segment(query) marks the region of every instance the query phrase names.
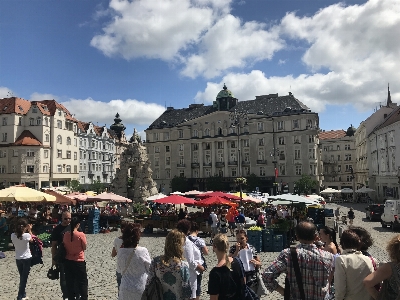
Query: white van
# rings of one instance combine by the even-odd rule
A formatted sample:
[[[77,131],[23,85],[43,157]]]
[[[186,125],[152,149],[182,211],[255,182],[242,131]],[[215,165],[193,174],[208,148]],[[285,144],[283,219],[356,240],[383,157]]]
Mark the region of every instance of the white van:
[[[386,201],[384,205],[384,212],[381,217],[381,223],[383,228],[385,228],[389,226],[393,229],[391,230],[396,230],[400,228],[400,223],[398,219],[400,216],[400,200],[386,200]]]

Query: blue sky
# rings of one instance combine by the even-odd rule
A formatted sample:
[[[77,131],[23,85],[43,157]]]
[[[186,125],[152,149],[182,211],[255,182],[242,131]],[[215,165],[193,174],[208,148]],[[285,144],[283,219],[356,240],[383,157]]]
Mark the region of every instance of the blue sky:
[[[239,100],[252,100],[258,95],[276,93],[283,95],[290,91],[300,100],[320,115],[320,127],[325,130],[346,129],[352,124],[356,127],[387,99],[387,83],[390,82],[393,102],[399,102],[400,58],[400,0],[351,0],[343,2],[328,0],[101,0],[40,0],[30,1],[6,0],[0,2],[0,97],[11,95],[31,100],[55,99],[65,105],[78,119],[108,126],[113,122],[114,115],[119,112],[130,136],[135,126],[141,132],[169,106],[181,108],[193,103],[211,104],[224,82]]]

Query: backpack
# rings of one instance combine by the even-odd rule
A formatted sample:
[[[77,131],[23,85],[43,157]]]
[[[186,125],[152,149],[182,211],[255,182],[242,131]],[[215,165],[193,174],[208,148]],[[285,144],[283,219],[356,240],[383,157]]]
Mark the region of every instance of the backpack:
[[[235,257],[234,260],[235,263],[237,263],[240,269],[241,273],[241,280],[242,284],[241,291],[242,295],[241,299],[248,300],[260,300],[260,299],[256,293],[248,286],[243,282],[243,278],[245,278],[245,273],[242,261],[237,257]]]
[[[29,243],[30,251],[32,256],[31,265],[32,266],[36,265],[37,264],[42,264],[43,266],[43,259],[42,261],[43,254],[42,249],[43,251],[43,243],[38,237],[34,236],[32,236],[33,242]]]

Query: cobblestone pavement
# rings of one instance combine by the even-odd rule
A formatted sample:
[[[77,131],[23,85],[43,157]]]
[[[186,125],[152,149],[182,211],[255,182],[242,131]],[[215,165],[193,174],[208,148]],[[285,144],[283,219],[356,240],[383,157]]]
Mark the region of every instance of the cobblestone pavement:
[[[117,299],[117,287],[115,275],[116,259],[110,256],[114,238],[118,236],[118,231],[107,234],[87,235],[88,247],[86,254],[89,282],[89,299],[102,300],[112,300]],[[50,300],[61,299],[61,293],[59,285],[59,281],[52,281],[46,278],[47,271],[51,265],[50,252],[50,248],[44,248],[44,266],[34,266],[31,271],[28,281],[27,290],[27,296],[32,300]],[[350,205],[354,208],[356,216],[354,225],[362,226],[369,230],[374,238],[375,244],[370,250],[371,254],[378,259],[379,262],[384,262],[388,260],[385,249],[387,241],[395,234],[388,229],[381,228],[380,223],[367,221],[365,218],[365,210],[366,204],[340,204],[342,208],[341,213],[346,215]],[[0,300],[8,300],[16,298],[18,286],[19,278],[15,262],[14,251],[7,251],[5,259],[0,259]],[[163,253],[165,235],[160,233],[149,236],[143,236],[140,241],[141,246],[147,247],[152,257],[159,255]],[[264,267],[268,266],[277,256],[277,252],[259,253]],[[203,291],[201,299],[209,299],[206,293],[208,278],[208,272],[206,272],[203,278],[203,282],[202,287]],[[210,253],[207,259],[208,266],[211,267],[215,264],[216,258],[209,247]],[[274,292],[262,299],[284,299],[278,293]],[[330,204],[326,207],[337,208],[337,204]],[[283,284],[283,275],[279,279]],[[209,237],[205,240],[209,243]],[[229,241],[234,242],[233,237]]]

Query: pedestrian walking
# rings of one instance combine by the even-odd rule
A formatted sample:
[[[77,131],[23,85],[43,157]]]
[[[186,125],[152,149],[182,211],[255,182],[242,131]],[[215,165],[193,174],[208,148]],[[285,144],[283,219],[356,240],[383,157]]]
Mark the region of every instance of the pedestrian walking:
[[[24,217],[18,220],[16,225],[15,232],[11,234],[11,240],[14,245],[15,249],[15,255],[17,268],[20,276],[18,293],[17,300],[21,300],[28,299],[26,295],[26,289],[27,281],[29,276],[31,265],[32,256],[29,245],[30,242],[33,242],[32,235],[32,226]]]
[[[178,230],[172,229],[168,234],[165,240],[164,255],[154,258],[149,269],[149,274],[146,287],[152,281],[153,277],[157,277],[161,283],[163,291],[163,299],[189,300],[192,294],[189,279],[189,263],[184,258],[184,246],[186,239],[186,235]]]
[[[54,228],[50,237],[51,243],[52,266],[57,266],[60,272],[60,285],[63,299],[68,299],[67,293],[67,289],[65,277],[65,272],[64,263],[60,261],[55,260],[57,254],[60,247],[63,242],[63,236],[65,232],[69,230],[69,226],[71,221],[71,214],[68,212],[63,212],[61,219],[61,223]]]
[[[242,278],[240,278],[240,272],[233,262],[232,257],[228,257],[227,252],[229,248],[229,242],[227,236],[223,234],[217,234],[213,241],[213,250],[217,257],[217,264],[210,272],[209,276],[208,289],[207,293],[210,295],[210,300],[228,299],[237,300],[243,299],[241,294]]]
[[[211,237],[210,244],[211,242],[212,244],[213,238],[218,232],[218,223],[219,221],[217,215],[213,212],[215,211],[211,211],[209,218],[211,221],[212,222],[210,226],[211,226]]]
[[[374,271],[373,265],[377,263],[372,259],[362,254],[362,252],[356,249],[360,248],[361,241],[357,234],[351,230],[344,230],[340,239],[340,243],[343,249],[341,255],[335,258],[335,265],[334,276],[335,280],[334,284],[335,288],[335,299],[365,300],[370,298],[369,294],[363,283],[363,279],[372,272]]]
[[[364,284],[367,289],[369,293],[374,299],[385,300],[396,300],[400,298],[400,235],[395,235],[389,242],[386,248],[391,261],[382,265],[380,265],[378,269],[367,276],[364,280]],[[377,287],[382,281],[383,283],[382,288],[378,291]]]
[[[328,280],[331,274],[334,264],[334,256],[330,253],[317,248],[314,243],[317,239],[317,235],[316,226],[310,222],[305,221],[298,223],[296,229],[296,236],[300,243],[297,247],[284,249],[273,263],[264,271],[263,276],[264,283],[270,292],[275,291],[279,292],[282,296],[285,295],[285,290],[290,293],[287,297],[292,300],[303,299],[324,300],[325,296],[327,292]],[[282,273],[286,273],[289,285],[287,289],[278,284],[277,279]],[[295,267],[297,270],[297,265],[300,270],[299,272],[302,279],[302,286],[297,283]]]
[[[73,217],[70,223],[70,230],[64,233],[63,242],[66,252],[64,267],[65,269],[65,276],[67,288],[67,292],[68,300],[74,299],[87,300],[88,298],[88,282],[86,265],[84,252],[87,247],[86,237],[84,233],[77,230],[80,228],[80,221],[77,217]]]
[[[121,272],[121,282],[118,299],[121,300],[140,300],[144,291],[148,276],[151,259],[148,250],[144,247],[138,246],[140,238],[140,224],[130,223],[127,224],[122,233],[123,247],[119,249],[117,256],[118,260],[117,262],[118,268]]]
[[[118,252],[121,247],[123,243],[122,236],[123,231],[127,224],[125,221],[122,221],[121,224],[121,236],[115,238],[113,243],[112,254],[111,252],[111,257],[116,257],[118,253]],[[118,291],[121,283],[121,271],[118,267],[118,263],[117,265],[116,276],[118,289]]]
[[[228,227],[230,231],[231,235],[231,236],[235,236],[234,231],[236,227],[235,222],[235,218],[238,214],[238,212],[234,206],[232,206],[228,211],[227,215]]]
[[[188,237],[190,233],[191,227],[191,222],[186,219],[182,219],[177,224],[177,229],[181,232],[185,234],[185,242],[183,247],[184,255],[189,264],[190,283],[191,293],[191,299],[196,299],[197,297],[196,293],[197,289],[197,276],[203,273],[205,269],[202,264],[202,259],[200,251]]]
[[[353,225],[353,221],[355,217],[355,214],[353,208],[350,208],[349,212],[348,213],[349,222],[350,226]]]
[[[244,230],[246,222],[245,217],[242,211],[242,209],[238,209],[238,214],[235,218],[235,219],[237,230]]]
[[[236,230],[236,241],[235,245],[231,246],[229,252],[229,256],[233,258],[238,256],[240,251],[244,249],[249,249],[251,252],[251,257],[249,261],[242,263],[251,264],[255,267],[255,270],[245,272],[246,281],[246,285],[251,288],[255,292],[257,292],[258,285],[257,284],[257,273],[261,267],[262,264],[257,252],[257,251],[253,246],[248,243],[248,239],[247,234],[245,230]]]

